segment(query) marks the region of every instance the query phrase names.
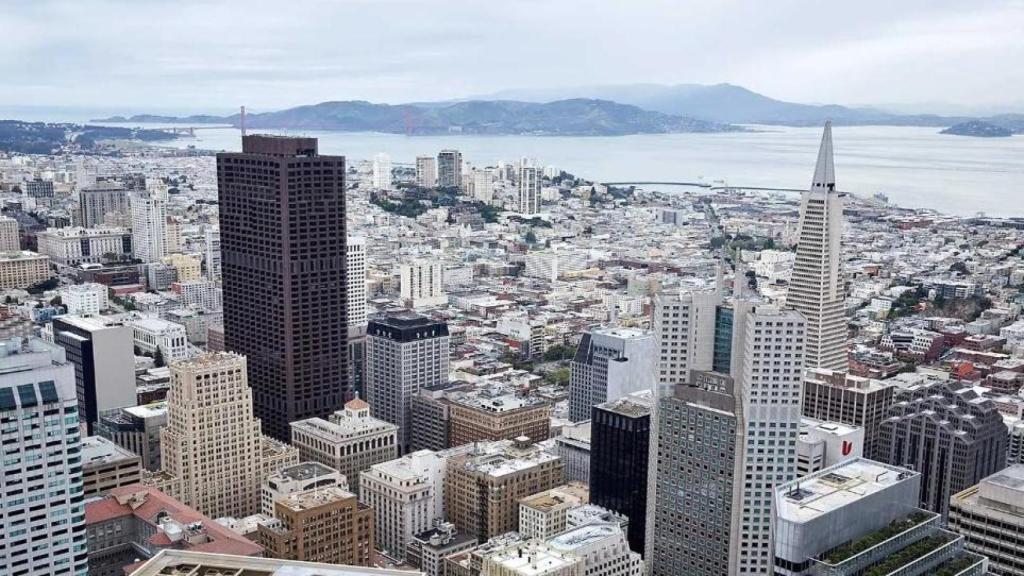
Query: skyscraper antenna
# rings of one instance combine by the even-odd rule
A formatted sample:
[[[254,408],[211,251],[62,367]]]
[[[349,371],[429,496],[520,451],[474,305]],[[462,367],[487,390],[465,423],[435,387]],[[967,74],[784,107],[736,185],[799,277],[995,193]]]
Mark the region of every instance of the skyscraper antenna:
[[[244,137],[246,134],[246,109],[243,104],[240,108],[240,125],[241,135]]]

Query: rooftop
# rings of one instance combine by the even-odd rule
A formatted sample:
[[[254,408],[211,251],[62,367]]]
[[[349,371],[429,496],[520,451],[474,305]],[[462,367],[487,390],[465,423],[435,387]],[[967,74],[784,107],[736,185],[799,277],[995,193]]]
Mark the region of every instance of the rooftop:
[[[284,480],[295,480],[302,481],[339,472],[328,466],[315,462],[304,462],[283,468],[272,474],[271,478],[280,478]]]
[[[138,461],[139,456],[128,450],[103,437],[97,436],[90,436],[81,438],[82,447],[81,454],[81,459],[84,467],[95,466],[133,460]]]
[[[264,558],[233,556],[176,550],[164,550],[136,569],[132,576],[192,576],[222,574],[227,575],[243,574],[247,576],[422,576],[422,572],[406,570],[373,568]]]
[[[347,500],[353,500],[357,497],[352,493],[337,486],[326,486],[292,494],[277,499],[276,503],[294,511],[302,511],[317,508],[335,502]]]
[[[781,518],[796,523],[805,522],[853,504],[865,496],[876,493],[917,475],[914,471],[859,458],[838,464],[776,488],[777,515]]]
[[[622,535],[622,529],[617,524],[591,524],[578,527],[560,534],[548,540],[549,544],[556,549],[568,552],[599,542],[608,538]]]

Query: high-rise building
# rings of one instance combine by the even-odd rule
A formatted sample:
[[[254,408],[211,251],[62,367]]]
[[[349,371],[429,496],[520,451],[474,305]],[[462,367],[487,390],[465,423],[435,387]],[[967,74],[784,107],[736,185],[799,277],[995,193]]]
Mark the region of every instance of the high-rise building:
[[[468,389],[468,386],[446,381],[440,384],[421,388],[418,393],[412,396],[410,400],[410,452],[425,449],[437,451],[445,449],[452,445],[450,441],[451,431],[450,409],[451,404],[447,396],[450,391]]]
[[[873,459],[879,459],[878,448],[880,424],[887,416],[893,397],[895,387],[889,382],[851,375],[844,372],[825,369],[810,368],[805,371],[802,411],[805,416],[815,419],[836,422],[859,427],[864,430],[864,456]]]
[[[246,358],[237,354],[222,352],[207,354],[172,364],[170,388],[167,395],[168,421],[161,433],[161,453],[162,471],[148,480],[162,491],[211,517],[244,517],[258,511],[262,481],[275,469],[298,461],[297,450],[279,447],[284,457],[274,456],[274,445],[267,446],[260,432],[260,421],[253,416],[253,393],[247,382]],[[281,466],[272,466],[278,460]]]
[[[432,188],[437,186],[437,158],[429,156],[418,156],[416,159],[416,185],[425,188]]]
[[[336,469],[344,475],[351,490],[358,493],[361,472],[369,469],[375,464],[392,460],[398,456],[398,425],[370,416],[370,406],[360,398],[348,402],[343,409],[331,415],[328,420],[314,418],[292,422],[292,445],[298,448],[301,460],[319,462]]]
[[[86,531],[88,538],[88,576],[120,576],[125,574],[128,566],[160,554],[164,550],[184,551],[197,550],[211,555],[236,558],[261,556],[264,549],[196,510],[154,488],[137,484],[115,488],[104,498],[90,501],[86,506]]]
[[[801,313],[806,319],[807,333],[805,367],[846,371],[848,367],[846,319],[844,313],[845,287],[842,266],[842,247],[844,194],[836,191],[831,128],[831,122],[826,122],[814,174],[809,190],[802,195],[796,258],[786,297],[787,305]]]
[[[457,150],[446,149],[439,152],[437,158],[437,186],[440,188],[461,188],[462,182],[462,154]]]
[[[947,516],[950,499],[953,495],[978,483],[986,477],[1005,468],[1008,438],[1007,429],[995,403],[971,385],[955,381],[923,381],[898,390],[886,419],[881,423],[878,452],[881,460],[890,464],[913,469],[921,473],[920,507]]]
[[[714,354],[719,348],[708,344],[716,341],[716,312],[721,302],[720,292],[716,289],[683,290],[675,289],[656,295],[653,320],[653,331],[658,347],[658,381],[660,386],[669,388],[688,383],[690,370],[708,371],[715,369]],[[731,334],[725,348],[731,350]],[[728,372],[719,368],[718,372]]]
[[[359,503],[355,495],[338,486],[326,486],[284,496],[274,501],[274,516],[277,522],[258,524],[255,540],[267,550],[268,556],[280,559],[362,566],[370,566],[374,548],[373,511]]]
[[[166,200],[158,189],[153,191],[139,192],[132,195],[130,199],[133,255],[144,263],[156,262],[167,255],[166,220]]]
[[[594,330],[583,335],[571,364],[569,418],[575,422],[590,419],[592,406],[619,399],[630,393],[645,390],[653,390],[656,386],[657,351],[655,338],[651,334],[632,328],[605,328]]]
[[[435,261],[418,260],[400,266],[400,295],[407,305],[414,308],[445,305],[449,300],[443,288],[443,277],[444,267],[442,263]]]
[[[517,181],[518,203],[518,212],[524,215],[533,215],[540,213],[540,174],[537,168],[531,165],[530,161],[523,157],[520,163]]]
[[[448,462],[444,491],[446,516],[460,532],[475,536],[482,542],[494,536],[515,530],[518,526],[519,499],[564,484],[564,467],[559,458],[537,445],[506,440],[495,442],[483,442],[475,444],[471,452],[454,456]]]
[[[0,344],[0,418],[4,424],[0,431],[4,452],[0,468],[0,490],[3,500],[0,528],[3,535],[0,551],[0,573],[11,576],[87,576],[87,553],[80,444],[79,412],[73,365],[65,360],[63,350],[39,340],[11,339]]]
[[[250,135],[243,137],[242,153],[220,153],[217,158],[224,307],[224,337],[226,349],[246,355],[255,410],[267,434],[287,441],[290,422],[311,417],[324,417],[340,408],[353,395],[348,381],[345,168],[345,157],[318,155],[316,139]]]
[[[981,576],[986,573],[987,563],[985,558],[967,551],[963,537],[941,528],[939,515],[916,508],[921,475],[914,471],[863,459],[855,459],[822,470],[806,478],[775,486],[773,497],[774,567],[771,573],[781,576],[809,576],[826,574],[835,576],[880,575],[922,576],[935,575]]]
[[[360,474],[360,501],[374,509],[377,547],[393,559],[403,559],[408,545],[416,534],[422,533],[444,518],[443,480],[447,466],[447,456],[442,453],[425,450],[407,454],[401,458],[377,464]]]
[[[391,159],[389,155],[385,153],[379,153],[374,156],[372,167],[372,187],[376,190],[390,190],[392,187],[392,170]]]
[[[635,393],[594,407],[591,421],[590,488],[590,499],[592,503],[625,515],[633,527],[629,532],[629,543],[632,550],[646,554],[646,528],[649,503],[648,498],[649,457],[651,437],[651,416],[654,399],[652,392]]]
[[[53,341],[64,349],[68,360],[74,367],[79,407],[79,417],[91,434],[100,414],[108,410],[137,405],[134,370],[133,333],[130,327],[119,322],[109,321],[100,317],[61,316],[54,319],[52,324]]]
[[[471,182],[472,188],[472,197],[476,200],[488,204],[492,203],[494,192],[494,177],[491,169],[473,169]]]
[[[367,276],[366,241],[365,237],[348,237],[346,241],[347,269],[347,321],[350,337],[365,335],[365,326],[367,322],[367,291],[366,282]]]
[[[6,216],[0,216],[0,253],[16,252],[21,250],[20,241],[20,233],[18,221],[13,218]]]
[[[1024,465],[1013,465],[984,479],[978,484],[952,496],[948,519],[949,529],[966,537],[967,550],[989,558],[989,571],[999,576],[1024,576],[1024,560],[1020,553],[1024,546]]]
[[[116,181],[106,180],[84,187],[79,191],[80,221],[82,227],[89,228],[99,227],[113,220],[125,220],[130,211],[128,190]]]
[[[370,321],[367,330],[366,365],[366,384],[367,398],[375,416],[399,426],[399,443],[400,453],[408,453],[411,439],[411,429],[409,421],[411,410],[411,397],[424,388],[447,382],[449,371],[449,333],[447,324],[412,312],[401,312],[387,315]]]
[[[220,280],[222,277],[221,250],[220,231],[218,227],[212,226],[207,226],[204,231],[204,262],[207,278],[211,280]]]
[[[261,497],[261,513],[270,516],[274,516],[274,502],[279,499],[300,492],[321,488],[335,486],[348,490],[348,485],[346,479],[338,470],[316,462],[303,462],[282,468],[272,473],[263,483]]]
[[[762,574],[771,572],[771,487],[796,479],[804,332],[804,319],[799,313],[737,298],[733,308],[730,375],[712,372],[692,372],[690,386],[676,386],[673,395],[662,399],[657,410],[657,434],[656,506],[652,557],[654,574],[673,574],[678,565],[693,566],[693,574]]]

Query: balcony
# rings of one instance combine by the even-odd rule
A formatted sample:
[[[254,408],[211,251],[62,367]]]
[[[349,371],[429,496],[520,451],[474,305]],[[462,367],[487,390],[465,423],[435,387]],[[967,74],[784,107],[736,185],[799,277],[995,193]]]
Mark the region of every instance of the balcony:
[[[916,562],[925,556],[931,558],[934,553],[943,549],[954,542],[962,549],[962,540],[954,539],[954,535],[939,529],[940,515],[930,512],[918,510],[901,519],[896,520],[883,528],[825,553],[818,559],[813,560],[808,573],[817,576],[884,576],[891,573],[912,574],[901,571],[903,567]],[[901,562],[890,570],[883,571],[895,557]],[[949,559],[944,557],[939,562]]]

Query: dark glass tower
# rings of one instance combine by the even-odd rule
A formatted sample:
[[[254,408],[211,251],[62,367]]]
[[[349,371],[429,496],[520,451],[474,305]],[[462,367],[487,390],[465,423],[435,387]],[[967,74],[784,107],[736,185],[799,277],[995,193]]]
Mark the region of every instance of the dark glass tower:
[[[649,444],[651,424],[650,395],[642,399],[634,394],[620,399],[593,407],[591,425],[590,496],[592,503],[626,515],[629,520],[628,540],[631,549],[642,554],[645,552],[646,532]]]
[[[220,153],[217,157],[224,310],[224,348],[247,356],[249,383],[253,389],[254,409],[266,434],[288,441],[290,421],[317,416],[323,417],[340,408],[351,395],[348,366],[346,306],[346,238],[345,157],[318,155],[317,139],[254,135],[244,136],[242,153]]]

